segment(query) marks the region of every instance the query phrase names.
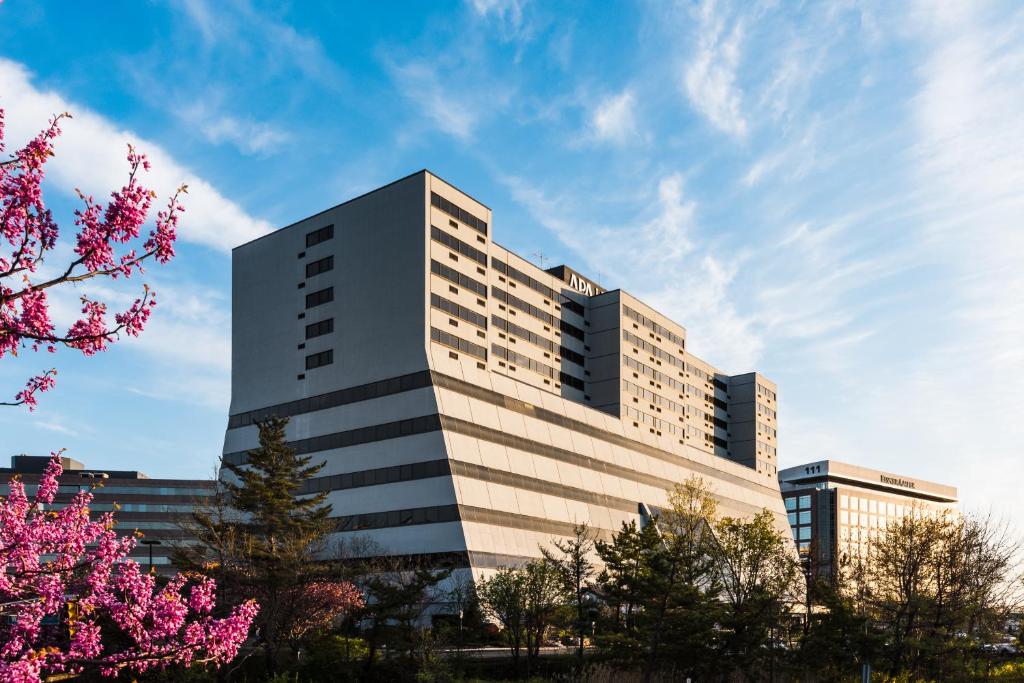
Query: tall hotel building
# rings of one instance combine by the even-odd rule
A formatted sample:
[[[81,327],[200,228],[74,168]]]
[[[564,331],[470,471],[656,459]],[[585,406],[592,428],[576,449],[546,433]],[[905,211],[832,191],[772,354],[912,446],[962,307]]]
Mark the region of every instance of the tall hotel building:
[[[885,532],[887,526],[910,514],[935,514],[954,509],[958,502],[958,493],[955,487],[832,460],[821,460],[778,471],[778,478],[793,537],[802,556],[810,558],[816,571],[825,576],[833,574],[838,558],[864,557],[872,540]]]
[[[687,352],[686,330],[624,291],[604,289],[567,266],[541,270],[493,242],[491,210],[427,171],[421,171],[234,249],[233,255],[233,342],[232,399],[223,455],[238,463],[257,442],[256,421],[271,415],[290,417],[287,435],[294,449],[326,464],[311,490],[329,491],[339,541],[367,534],[388,554],[442,558],[475,572],[539,556],[538,546],[572,533],[573,522],[587,522],[602,538],[665,503],[667,489],[695,474],[710,482],[724,514],[748,516],[766,507],[774,512],[780,529],[789,530],[776,479],[776,385],[757,373],[728,376]]]

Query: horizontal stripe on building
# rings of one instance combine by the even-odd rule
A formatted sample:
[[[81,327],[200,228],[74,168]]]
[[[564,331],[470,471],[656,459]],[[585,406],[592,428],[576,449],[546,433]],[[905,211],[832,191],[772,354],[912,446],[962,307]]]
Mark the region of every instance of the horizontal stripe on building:
[[[569,486],[546,480],[483,466],[459,460],[440,459],[321,477],[308,480],[300,489],[301,494],[344,490],[454,475],[507,486],[524,490],[637,514],[639,502]],[[666,480],[660,480],[667,484],[671,484]]]
[[[353,532],[389,528],[458,522],[465,523],[478,523],[507,528],[512,528],[564,536],[574,536],[575,524],[568,522],[563,522],[514,513],[462,505],[443,505],[360,514],[334,518],[336,532]],[[596,538],[611,542],[612,530],[590,527],[591,531]]]
[[[385,380],[302,400],[311,401],[321,398],[323,403],[334,403],[327,398],[349,392],[375,398],[382,395],[382,391],[400,392],[402,386],[419,388],[422,381],[431,382],[437,387],[450,389],[468,397],[480,399],[497,406],[506,408],[522,415],[533,417],[552,424],[648,455],[669,463],[686,467],[698,474],[707,475],[746,487],[757,486],[776,494],[776,490],[760,483],[750,481],[729,473],[689,459],[684,456],[660,449],[612,432],[595,427],[586,423],[473,384],[439,373],[431,371]],[[364,427],[359,429],[292,442],[306,448],[316,439],[331,441],[340,443],[349,438],[367,439],[367,431],[376,427]],[[240,464],[247,450],[224,455],[228,462]],[[383,430],[384,438],[393,438],[406,435],[395,431],[396,427]],[[273,414],[279,407],[275,406],[258,412]],[[626,478],[641,481],[636,475],[649,476],[637,473]],[[426,427],[423,431],[410,431],[409,434],[436,430]],[[292,402],[283,406],[290,407],[299,402]],[[404,429],[412,429],[413,425],[405,425]],[[357,441],[363,443],[379,439]],[[351,436],[344,436],[352,432],[358,433]],[[420,429],[425,427],[421,424],[416,424]],[[399,423],[407,423],[412,421],[404,420]],[[541,448],[547,445],[538,443]],[[634,472],[623,467],[625,471]]]

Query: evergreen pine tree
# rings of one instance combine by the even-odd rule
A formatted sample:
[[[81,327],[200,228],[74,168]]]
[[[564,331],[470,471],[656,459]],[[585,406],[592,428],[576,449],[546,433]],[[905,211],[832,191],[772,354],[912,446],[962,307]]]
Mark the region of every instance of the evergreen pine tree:
[[[279,653],[294,621],[304,617],[291,608],[297,591],[326,578],[325,567],[315,561],[331,529],[330,506],[325,504],[326,492],[304,494],[304,484],[318,473],[325,463],[310,465],[311,457],[299,455],[287,444],[285,434],[288,419],[272,418],[258,424],[260,446],[248,452],[244,463],[223,462],[216,504],[212,508],[195,510],[186,530],[200,542],[177,549],[177,562],[182,567],[202,568],[214,574],[223,585],[241,596],[257,598],[261,606],[257,625],[260,641],[266,653],[268,668],[275,669]]]

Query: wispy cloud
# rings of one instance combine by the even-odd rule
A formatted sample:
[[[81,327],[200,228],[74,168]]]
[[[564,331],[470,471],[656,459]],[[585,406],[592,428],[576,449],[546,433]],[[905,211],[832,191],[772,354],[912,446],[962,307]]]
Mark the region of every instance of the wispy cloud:
[[[187,210],[181,221],[179,232],[182,239],[224,251],[269,231],[271,227],[268,222],[250,216],[237,204],[224,196],[208,181],[185,167],[162,147],[118,126],[85,106],[68,100],[56,92],[42,89],[32,83],[28,70],[21,64],[0,58],[0,104],[6,108],[9,145],[20,144],[38,132],[52,115],[65,111],[71,111],[75,118],[64,125],[64,133],[57,144],[57,156],[48,166],[50,182],[64,192],[71,195],[77,187],[100,198],[124,183],[127,166],[124,156],[127,144],[132,143],[150,157],[153,168],[144,181],[164,197],[169,196],[181,182],[189,184],[189,193],[185,200]]]
[[[590,138],[596,141],[622,145],[637,137],[639,133],[636,111],[636,99],[631,90],[627,89],[616,95],[610,95],[601,100],[592,111],[590,118]]]
[[[523,41],[532,38],[534,33],[534,28],[531,22],[527,19],[525,11],[529,0],[468,0],[468,3],[475,13],[481,17],[492,21],[497,25],[501,38],[506,41],[511,40]]]
[[[396,86],[402,94],[421,110],[423,115],[441,130],[461,140],[469,140],[472,136],[479,119],[479,113],[474,107],[465,105],[443,88],[436,66],[423,62],[414,61],[399,65],[393,65],[390,70]]]
[[[265,156],[278,150],[292,138],[289,134],[269,123],[257,121],[249,117],[240,118],[215,111],[205,104],[199,103],[181,111],[182,118],[199,129],[205,138],[215,144],[227,143],[232,145],[246,155]]]
[[[703,114],[713,126],[730,135],[739,138],[746,137],[748,130],[748,123],[742,109],[743,93],[737,82],[737,70],[741,60],[745,28],[742,18],[730,21],[716,2],[705,2],[698,7],[697,49],[684,67],[682,82],[685,93],[694,109]]]

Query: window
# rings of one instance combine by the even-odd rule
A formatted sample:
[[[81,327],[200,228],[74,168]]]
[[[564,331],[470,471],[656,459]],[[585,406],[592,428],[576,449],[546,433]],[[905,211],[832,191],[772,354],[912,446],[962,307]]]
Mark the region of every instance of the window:
[[[310,247],[333,238],[334,234],[334,226],[332,224],[306,234],[306,248]]]
[[[431,262],[431,272],[455,284],[471,290],[480,296],[487,297],[487,286],[479,282],[444,264],[432,259]]]
[[[809,541],[811,538],[811,528],[806,526],[804,527],[800,527],[799,532],[799,541]]]
[[[811,511],[807,510],[808,511],[801,511],[799,514],[799,520],[800,524],[804,524],[807,525],[811,524]]]
[[[799,506],[798,504],[799,509],[810,509],[810,495],[799,496]]]
[[[457,317],[479,327],[486,329],[487,323],[486,317],[476,312],[466,308],[435,293],[431,293],[431,306]]]
[[[333,301],[333,287],[328,287],[328,288],[311,293],[306,296],[306,308],[308,309]]]
[[[333,363],[333,349],[328,349],[328,350],[306,356],[305,365],[306,369],[308,370],[328,365]]]
[[[329,271],[333,269],[333,255],[307,264],[306,267],[306,277],[308,278]]]
[[[786,511],[790,511],[795,510],[797,501],[795,497],[789,497],[784,499]]]
[[[432,239],[465,256],[474,260],[483,265],[487,265],[487,256],[483,252],[468,244],[446,233],[434,226],[431,226],[431,235]]]
[[[333,317],[325,320],[315,323],[306,326],[306,339],[309,339],[327,334],[333,332]]]
[[[840,520],[841,524],[845,525],[849,524],[849,514],[847,510],[841,510],[839,514],[840,516]]]
[[[790,525],[794,525],[794,527],[797,523],[797,513],[793,512],[789,512],[787,516],[788,516],[788,520]]]
[[[486,360],[486,351],[485,347],[475,344],[442,330],[431,327],[431,339],[436,342],[484,360]]]
[[[849,496],[843,493],[840,497],[840,507],[845,509],[849,507]]]
[[[479,218],[459,207],[452,202],[442,197],[435,192],[431,192],[431,205],[437,208],[472,228],[485,235],[487,234],[487,223]]]

